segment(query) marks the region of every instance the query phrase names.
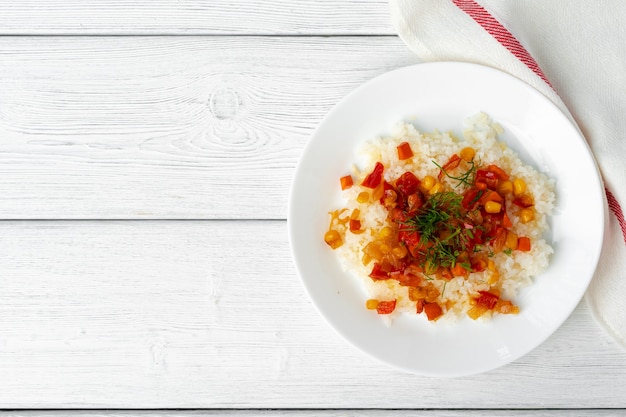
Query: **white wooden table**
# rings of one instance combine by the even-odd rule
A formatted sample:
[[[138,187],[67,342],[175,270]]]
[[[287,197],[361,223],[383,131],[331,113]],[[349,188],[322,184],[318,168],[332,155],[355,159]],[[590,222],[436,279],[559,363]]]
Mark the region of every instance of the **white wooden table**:
[[[386,1],[328,0],[215,0],[47,0],[1,1],[0,9],[0,113],[0,407],[15,416],[274,415],[372,416],[587,415],[591,409],[602,415],[626,414],[626,354],[593,320],[584,301],[553,336],[532,353],[503,368],[481,375],[457,379],[427,378],[399,372],[369,358],[335,334],[313,308],[297,278],[289,252],[285,221],[288,191],[297,161],[314,127],[333,104],[358,85],[383,72],[418,62],[390,27]]]

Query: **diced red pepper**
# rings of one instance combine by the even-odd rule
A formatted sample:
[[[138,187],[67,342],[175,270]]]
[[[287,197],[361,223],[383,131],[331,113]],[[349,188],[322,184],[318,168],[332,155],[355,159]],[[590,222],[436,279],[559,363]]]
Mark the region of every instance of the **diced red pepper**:
[[[479,291],[480,296],[476,300],[476,304],[480,306],[484,307],[490,310],[495,307],[499,299],[500,298],[496,295],[487,291]]]
[[[510,178],[508,174],[501,168],[496,165],[492,164],[491,164],[487,166],[487,170],[496,174],[500,180],[506,181]]]
[[[509,217],[506,212],[503,214],[502,225],[502,226],[508,229],[512,228],[513,226],[513,225]]]
[[[398,281],[400,285],[405,286],[415,287],[420,285],[422,279],[420,276],[409,273],[401,273],[399,274],[394,274],[392,277]]]
[[[496,191],[492,190],[486,190],[481,196],[479,200],[479,205],[483,205],[489,201],[494,201],[499,203],[503,203],[504,202],[504,198]]]
[[[520,207],[525,208],[532,207],[534,204],[533,197],[528,194],[523,194],[513,199],[513,204],[514,204]]]
[[[349,222],[349,227],[350,231],[354,232],[355,231],[359,231],[361,228],[361,224],[360,220],[356,219],[351,219]]]
[[[400,176],[397,180],[395,184],[398,190],[405,198],[419,190],[420,180],[411,172],[407,171]]]
[[[484,244],[485,240],[483,236],[483,229],[481,228],[475,228],[471,229],[471,237],[469,238],[467,248],[468,252],[472,252],[474,249],[476,245]],[[474,268],[472,265],[472,269],[474,270]]]
[[[388,272],[384,271],[381,265],[377,262],[375,262],[372,270],[368,277],[372,278],[374,280],[386,280],[390,278],[390,276]]]
[[[409,218],[400,208],[395,208],[391,210],[389,215],[392,221],[396,222],[401,224],[406,222]]]
[[[428,303],[428,302],[424,304],[423,309],[429,321],[431,321],[435,320],[440,317],[443,313],[443,312],[439,304],[432,302],[434,303]]]
[[[441,180],[443,177],[444,173],[452,170],[456,168],[460,165],[461,159],[457,154],[453,154],[448,161],[447,163],[442,166],[438,175],[438,179]]]
[[[365,187],[373,189],[377,188],[380,184],[382,180],[383,176],[384,168],[383,164],[381,162],[377,162],[372,172],[366,176],[361,185]]]
[[[347,175],[340,178],[341,189],[344,190],[348,189],[349,188],[353,185],[353,180],[351,175]]]
[[[408,142],[402,142],[401,144],[397,146],[398,158],[400,160],[405,160],[410,158],[414,156],[413,152]]]
[[[404,230],[400,229],[398,233],[398,237],[399,241],[404,243],[406,245],[407,249],[413,256],[417,256],[417,249],[421,247],[420,241],[421,237],[417,231],[413,230]]]
[[[475,187],[472,187],[466,191],[462,200],[461,204],[463,208],[467,210],[471,210],[475,209],[477,205],[479,200],[483,193],[483,191]]]
[[[531,243],[529,238],[524,236],[518,238],[518,244],[517,249],[521,251],[530,251],[531,247]]]
[[[482,169],[478,169],[476,172],[475,182],[481,182],[486,184],[487,188],[495,190],[497,186],[499,178],[497,174],[491,171]]]
[[[474,186],[480,190],[486,190],[488,188],[486,183],[481,181],[475,181]]]
[[[396,306],[396,299],[389,301],[379,301],[379,302],[376,309],[378,314],[390,314],[395,310]]]
[[[481,213],[483,220],[483,226],[487,227],[488,237],[493,238],[495,237],[496,230],[494,229],[498,226],[502,226],[504,215],[502,211],[498,213],[488,213],[482,208]]]

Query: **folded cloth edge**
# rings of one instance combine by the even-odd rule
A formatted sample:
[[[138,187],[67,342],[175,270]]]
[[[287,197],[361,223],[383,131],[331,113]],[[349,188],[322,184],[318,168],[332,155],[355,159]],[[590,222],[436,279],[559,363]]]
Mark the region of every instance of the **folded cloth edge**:
[[[391,17],[400,37],[414,53],[426,61],[462,61],[478,63],[502,70],[524,81],[541,92],[563,111],[585,138],[578,124],[565,104],[544,75],[540,67],[515,37],[475,0],[427,1],[399,0],[390,0]],[[605,221],[603,251],[601,258],[613,258],[616,247],[623,246],[626,241],[626,225],[619,203],[603,183],[605,191],[604,201],[605,213]],[[591,296],[603,283],[596,277],[601,273],[619,273],[620,271],[606,271],[607,268],[600,268],[596,273],[588,290],[585,295],[585,299],[590,308],[593,317],[622,347],[626,348],[626,334],[622,335],[599,309],[601,306],[597,296]],[[453,34],[464,33],[466,38],[471,37],[471,46],[460,52],[458,45],[450,43],[436,53],[426,44],[441,45],[440,39],[428,38],[447,34],[433,31],[434,24],[423,29],[410,25],[409,21],[432,22],[439,20],[441,26],[447,25]],[[601,172],[599,162],[592,151],[591,146],[587,143],[597,168]],[[488,44],[488,47],[478,47],[481,53],[475,54],[476,45]],[[609,209],[616,216],[610,218]],[[466,13],[462,17],[458,9]],[[511,54],[506,55],[505,49]],[[622,233],[616,233],[620,228]],[[618,222],[617,228],[613,223]]]

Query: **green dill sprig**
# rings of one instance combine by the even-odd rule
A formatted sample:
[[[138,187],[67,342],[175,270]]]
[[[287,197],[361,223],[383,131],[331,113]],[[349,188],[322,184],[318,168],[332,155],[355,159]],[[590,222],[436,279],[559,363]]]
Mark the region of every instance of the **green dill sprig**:
[[[410,230],[416,230],[420,235],[420,248],[418,252],[424,259],[423,267],[428,275],[434,273],[439,266],[448,267],[454,267],[461,252],[466,246],[468,237],[463,231],[463,221],[462,196],[453,192],[441,192],[431,196],[417,214],[408,220],[404,225]]]
[[[458,182],[455,186],[455,188],[463,184],[469,187],[473,185],[475,180],[476,171],[481,166],[480,162],[476,163],[473,158],[471,161],[468,161],[469,167],[466,171],[461,174],[457,176],[452,175],[435,161],[432,161],[447,177]]]

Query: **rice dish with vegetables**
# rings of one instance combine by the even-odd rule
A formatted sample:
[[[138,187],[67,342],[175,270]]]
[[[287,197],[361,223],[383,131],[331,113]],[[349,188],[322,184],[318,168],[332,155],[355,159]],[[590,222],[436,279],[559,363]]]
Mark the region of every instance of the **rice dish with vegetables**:
[[[397,124],[391,137],[379,138],[366,143],[360,151],[365,160],[364,164],[341,177],[339,183],[345,203],[342,207],[330,208],[330,225],[323,238],[327,245],[336,252],[345,270],[362,283],[364,291],[364,307],[382,315],[402,313],[419,314],[432,321],[450,317],[490,318],[495,314],[517,314],[521,309],[515,302],[516,293],[547,267],[553,250],[543,237],[555,200],[553,181],[521,161],[515,153],[496,137],[503,130],[485,114],[481,113],[466,119],[463,140],[459,140],[450,133],[421,133],[411,124]]]

